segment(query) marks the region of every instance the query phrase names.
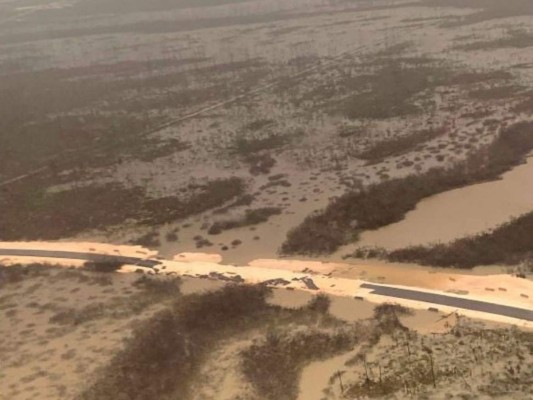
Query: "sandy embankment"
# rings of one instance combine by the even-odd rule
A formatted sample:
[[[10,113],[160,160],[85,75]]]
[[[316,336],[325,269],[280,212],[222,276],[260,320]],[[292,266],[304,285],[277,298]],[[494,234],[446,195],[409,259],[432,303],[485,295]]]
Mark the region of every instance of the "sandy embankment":
[[[369,266],[361,264],[324,263],[317,261],[278,260],[256,260],[245,266],[233,266],[220,264],[220,256],[216,254],[184,253],[175,256],[173,260],[160,260],[161,264],[154,269],[142,268],[148,273],[201,277],[241,281],[252,284],[272,281],[273,285],[316,293],[321,292],[337,296],[361,298],[374,303],[395,302],[412,308],[426,310],[432,305],[427,303],[372,294],[370,290],[359,287],[367,281],[357,276],[364,276]],[[387,279],[386,285],[402,288],[415,288],[425,292],[443,294],[528,309],[533,309],[533,281],[505,275],[469,275],[435,272],[419,268],[406,268],[399,272],[404,279],[395,281]],[[55,250],[117,255],[154,259],[157,253],[138,246],[117,246],[97,243],[43,242],[14,243],[0,242],[0,248],[10,249]],[[467,310],[460,310],[461,314],[469,317],[513,324],[533,329],[533,323],[497,315]],[[84,263],[78,260],[56,259],[40,259],[25,257],[0,257],[0,262],[7,264],[35,262],[44,262],[67,266],[79,266]],[[439,311],[446,313],[456,312],[456,308],[436,305]],[[121,272],[133,272],[141,268],[133,265],[122,267]],[[383,264],[381,272],[394,274],[391,266]]]

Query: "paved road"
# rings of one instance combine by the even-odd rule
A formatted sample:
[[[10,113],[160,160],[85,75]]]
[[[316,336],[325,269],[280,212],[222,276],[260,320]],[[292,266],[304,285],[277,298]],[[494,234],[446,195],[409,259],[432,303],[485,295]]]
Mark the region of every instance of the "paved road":
[[[51,258],[69,259],[82,260],[96,262],[116,262],[131,265],[137,265],[143,267],[151,268],[162,263],[160,261],[133,257],[129,257],[117,255],[90,253],[64,251],[46,250],[9,249],[0,248],[0,256],[19,256]]]
[[[403,289],[366,283],[359,287],[372,290],[372,294],[380,295],[418,301],[430,303],[436,305],[441,305],[470,310],[500,315],[528,321],[533,321],[533,310],[531,310],[481,301],[438,294],[424,292],[415,290]]]

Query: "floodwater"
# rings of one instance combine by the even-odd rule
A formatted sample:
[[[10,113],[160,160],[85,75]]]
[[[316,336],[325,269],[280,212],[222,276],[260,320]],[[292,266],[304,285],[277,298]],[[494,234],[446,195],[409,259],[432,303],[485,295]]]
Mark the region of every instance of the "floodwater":
[[[298,400],[320,400],[324,398],[324,390],[330,382],[330,379],[345,368],[345,363],[355,356],[357,353],[357,349],[350,352],[322,361],[312,363],[304,368],[300,382],[300,390]]]
[[[391,250],[416,245],[426,245],[434,243],[446,243],[462,237],[473,235],[492,229],[514,218],[533,210],[533,157],[529,157],[525,163],[502,175],[500,180],[473,185],[439,194],[431,197],[420,202],[415,209],[407,214],[405,219],[397,223],[372,231],[364,232],[356,246],[382,247]]]

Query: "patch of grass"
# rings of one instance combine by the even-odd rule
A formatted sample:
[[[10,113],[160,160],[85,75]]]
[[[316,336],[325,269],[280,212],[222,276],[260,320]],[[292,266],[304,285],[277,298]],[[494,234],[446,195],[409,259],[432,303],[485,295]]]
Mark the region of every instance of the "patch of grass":
[[[517,264],[533,259],[533,212],[515,219],[491,231],[474,236],[460,239],[448,244],[440,244],[432,246],[419,246],[396,250],[384,255],[390,260],[402,262],[414,262],[418,264],[445,267],[470,268],[480,265],[503,264]]]
[[[336,199],[324,210],[307,217],[302,224],[289,232],[287,238],[281,249],[284,254],[324,254],[333,252],[340,246],[356,239],[361,231],[375,229],[401,220],[407,212],[413,209],[419,201],[426,197],[452,189],[487,180],[495,179],[503,173],[520,163],[533,148],[533,122],[522,122],[504,129],[493,143],[472,156],[468,160],[449,169],[433,169],[422,175],[412,175],[405,178],[386,181],[369,187],[361,191],[350,192]]]
[[[281,208],[273,207],[262,208],[246,210],[244,217],[240,219],[221,221],[216,222],[209,228],[208,233],[212,235],[219,234],[226,230],[255,225],[266,222],[272,216],[281,214],[282,210]]]

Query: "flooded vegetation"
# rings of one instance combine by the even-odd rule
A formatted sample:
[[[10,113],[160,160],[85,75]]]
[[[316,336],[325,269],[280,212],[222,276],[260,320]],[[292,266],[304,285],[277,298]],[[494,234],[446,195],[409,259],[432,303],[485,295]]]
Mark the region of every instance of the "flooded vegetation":
[[[529,261],[533,250],[533,243],[531,233],[533,229],[533,213],[530,212],[489,232],[480,234],[476,236],[459,239],[447,245],[443,244],[425,247],[411,247],[392,251],[386,256],[394,261],[407,262],[414,262],[420,264],[447,267],[451,266],[463,268],[470,268],[480,265],[507,264],[514,265]]]
[[[533,263],[533,1],[525,0],[0,0],[0,307],[5,315],[0,323],[1,399],[132,400],[267,400],[532,398],[531,326]],[[518,310],[519,319],[495,310]]]
[[[533,149],[533,123],[518,123],[507,128],[488,146],[463,162],[448,169],[433,169],[424,174],[409,176],[405,178],[386,181],[355,192],[345,194],[334,201],[323,211],[307,218],[302,225],[290,232],[282,249],[285,254],[313,254],[330,253],[337,250],[339,246],[358,239],[360,232],[374,229],[394,223],[404,218],[406,213],[415,208],[419,201],[434,194],[482,181],[499,178],[500,174],[521,163],[526,155]],[[402,237],[401,233],[396,232],[395,237]],[[530,194],[524,186],[525,195]]]
[[[2,323],[2,345],[7,375],[2,377],[11,397],[23,393],[39,393],[49,398],[104,399],[127,395],[136,399],[171,398],[194,399],[213,395],[221,398],[282,399],[308,400],[344,396],[424,395],[458,393],[493,394],[509,390],[527,397],[531,388],[526,383],[531,374],[530,357],[531,334],[516,329],[482,324],[454,315],[415,311],[390,303],[377,306],[354,299],[335,305],[338,298],[279,289],[222,283],[209,279],[174,278],[134,274],[115,274],[34,265],[2,268],[3,281],[1,302],[10,326]],[[56,374],[53,368],[44,368],[58,360],[72,366],[70,374]],[[514,370],[495,376],[493,363],[496,359]],[[19,354],[29,355],[41,354],[28,364],[20,363]],[[348,320],[338,316],[339,305],[353,317]],[[30,327],[23,321],[26,314],[36,315]],[[98,297],[98,303],[87,305],[87,299]],[[20,301],[24,293],[30,293],[26,302]]]
[[[291,4],[248,1],[196,4],[176,0],[143,7],[132,4],[122,10],[118,21],[110,18],[115,6],[103,17],[104,6],[92,0],[69,6],[42,1],[22,9],[13,2],[1,6],[3,11],[22,15],[17,21],[7,17],[0,27],[3,42],[0,69],[2,90],[11,95],[2,108],[2,141],[0,147],[1,207],[11,212],[0,217],[1,240],[79,238],[127,244],[154,232],[159,239],[145,242],[167,254],[208,246],[223,252],[228,262],[250,261],[258,254],[272,258],[280,251],[291,254],[328,253],[358,238],[359,233],[396,222],[427,196],[488,178],[477,172],[457,183],[440,184],[445,175],[485,156],[488,147],[503,132],[531,118],[527,36],[528,6],[516,0],[503,9],[489,1],[468,6],[451,2],[436,9],[432,1],[369,4],[316,0]],[[411,185],[412,177],[428,188],[408,196],[404,205],[371,223],[346,209],[346,218],[329,215],[331,209],[345,208],[335,197],[360,204],[363,193]],[[485,62],[490,51],[497,50],[491,63]],[[216,240],[208,239],[209,232],[220,232]],[[321,226],[310,227],[317,217]],[[495,29],[499,23],[512,29]],[[61,221],[51,227],[49,218]],[[505,170],[486,172],[495,176]],[[79,48],[88,49],[82,58]]]

